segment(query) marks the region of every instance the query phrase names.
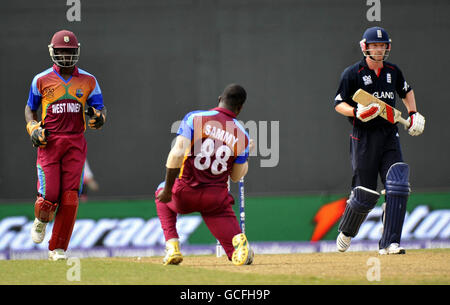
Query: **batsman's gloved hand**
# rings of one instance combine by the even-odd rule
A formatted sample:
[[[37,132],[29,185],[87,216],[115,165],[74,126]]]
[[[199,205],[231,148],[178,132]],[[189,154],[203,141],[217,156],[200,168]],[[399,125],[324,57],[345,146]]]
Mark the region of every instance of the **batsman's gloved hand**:
[[[47,139],[49,135],[49,131],[43,128],[42,129],[41,123],[34,120],[33,120],[28,123],[26,128],[29,134],[34,147],[38,147],[42,148],[46,147],[47,143]]]
[[[370,105],[364,106],[360,104],[358,104],[354,111],[354,115],[360,120],[364,122],[366,122],[374,118],[379,115],[381,109],[379,104],[377,103],[371,103]]]
[[[409,117],[407,121],[410,123],[410,127],[408,129],[408,133],[412,136],[417,136],[423,133],[425,124],[425,118],[419,113],[414,111],[410,111],[412,112],[409,112]]]
[[[90,118],[88,121],[88,126],[92,129],[99,129],[104,125],[105,121],[105,117],[102,112],[98,110],[93,107],[89,107],[85,112]]]

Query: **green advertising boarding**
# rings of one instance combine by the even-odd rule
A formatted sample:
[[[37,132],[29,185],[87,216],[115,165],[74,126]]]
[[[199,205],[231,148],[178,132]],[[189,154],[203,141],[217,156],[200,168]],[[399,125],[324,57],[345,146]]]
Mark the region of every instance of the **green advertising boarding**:
[[[327,241],[333,242],[336,238],[339,221],[345,208],[347,198],[341,195],[312,195],[304,196],[248,197],[245,203],[246,233],[251,242],[255,244],[267,242],[292,242],[311,243]],[[77,219],[71,241],[71,248],[77,249],[104,248],[115,248],[126,247],[130,248],[163,247],[164,238],[153,200],[89,201],[80,203]],[[450,193],[419,193],[410,195],[401,241],[440,241],[446,243],[450,242]],[[41,244],[37,245],[32,242],[29,234],[34,215],[33,203],[0,204],[0,251],[17,251],[46,250],[48,238]],[[203,222],[200,214],[178,215],[178,228],[181,244],[186,245],[215,245],[216,241]],[[381,236],[382,197],[361,227],[356,240],[376,243]],[[51,235],[52,223],[47,228],[47,235]],[[238,204],[235,204],[236,215],[238,212]]]

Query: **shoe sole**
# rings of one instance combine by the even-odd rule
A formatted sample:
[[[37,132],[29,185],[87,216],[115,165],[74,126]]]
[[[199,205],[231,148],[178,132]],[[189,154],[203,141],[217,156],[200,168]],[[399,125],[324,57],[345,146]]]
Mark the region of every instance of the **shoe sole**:
[[[183,260],[183,258],[181,254],[174,254],[164,263],[165,267],[167,265],[176,265],[180,264]]]
[[[35,244],[39,244],[43,242],[42,241],[44,240],[44,238],[42,239],[38,239],[40,240],[34,239],[32,236],[32,240]]]
[[[406,253],[407,252],[403,249],[402,249],[397,252],[393,252],[387,254],[391,255],[401,255]]]
[[[44,233],[37,233],[32,227],[31,231],[31,235],[32,241],[37,244],[43,243],[42,242],[45,238],[45,228],[43,232]],[[35,238],[35,235],[40,235],[43,237],[39,238]]]
[[[350,246],[350,242],[349,244],[345,243],[342,239],[338,237],[337,242],[337,248],[339,252],[343,252],[347,251]]]
[[[249,253],[248,244],[247,240],[244,234],[241,234],[239,238],[233,238],[233,245],[235,249],[235,250],[232,255],[232,260],[233,264],[238,266],[243,265],[244,265],[248,258]]]
[[[253,263],[254,259],[254,251],[251,249],[249,249],[249,252],[248,257],[249,255],[248,261],[244,264],[248,265],[251,265]]]
[[[405,249],[401,249],[401,250],[398,251],[400,252],[393,252],[379,253],[379,255],[401,255],[406,254],[406,250]]]
[[[347,246],[340,244],[342,245],[337,245],[337,248],[339,252],[345,252],[347,251],[349,247],[345,247]]]
[[[51,261],[54,261],[67,260],[67,257],[58,257],[60,258],[49,257],[50,262]]]

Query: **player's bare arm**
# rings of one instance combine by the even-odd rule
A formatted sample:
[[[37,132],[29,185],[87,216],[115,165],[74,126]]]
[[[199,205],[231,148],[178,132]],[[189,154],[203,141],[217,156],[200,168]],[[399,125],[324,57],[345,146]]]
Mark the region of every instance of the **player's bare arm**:
[[[403,102],[408,112],[408,113],[413,112],[417,112],[415,97],[413,89],[406,94],[406,95],[404,99],[402,99]]]
[[[336,104],[335,110],[339,113],[345,116],[350,117],[354,117],[354,107],[351,106],[345,102],[342,102],[337,105]]]
[[[230,178],[233,182],[237,183],[243,177],[247,174],[248,170],[248,162],[246,162],[242,164],[234,163],[230,176]]]
[[[27,124],[32,120],[37,121],[38,119],[37,111],[33,111],[28,105],[26,105],[25,110],[25,120]]]
[[[230,174],[230,178],[233,182],[237,183],[243,177],[247,174],[248,170],[248,161],[242,164],[236,163],[233,164],[232,170]],[[252,152],[254,148],[254,143],[253,139],[250,139],[249,144],[249,152]]]
[[[157,198],[162,202],[166,203],[171,200],[172,192],[172,188],[174,184],[176,177],[180,174],[180,169],[182,165],[184,157],[191,144],[190,140],[183,136],[177,136],[175,144],[169,153],[166,164],[166,169],[165,186],[163,190],[158,194]]]

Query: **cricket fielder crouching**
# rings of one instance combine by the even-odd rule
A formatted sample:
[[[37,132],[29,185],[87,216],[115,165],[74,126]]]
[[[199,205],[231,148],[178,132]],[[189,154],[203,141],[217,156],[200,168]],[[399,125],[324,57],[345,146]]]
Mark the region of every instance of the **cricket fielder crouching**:
[[[36,75],[32,82],[25,111],[26,128],[33,144],[37,149],[37,160],[36,164],[38,179],[37,186],[38,192],[37,199],[34,206],[35,218],[31,231],[32,240],[36,243],[41,243],[44,239],[47,224],[55,218],[52,233],[49,243],[49,260],[56,260],[66,259],[66,252],[72,233],[76,217],[82,183],[83,169],[87,152],[87,146],[84,134],[86,128],[85,115],[85,108],[89,107],[90,114],[89,127],[93,129],[99,129],[105,123],[106,113],[100,88],[94,76],[75,66],[79,58],[80,46],[74,33],[64,30],[55,33],[49,46],[50,55],[54,66]],[[42,117],[39,123],[37,111],[42,105]]]
[[[379,116],[380,108],[378,104],[374,103],[367,106],[356,104],[352,99],[353,94],[361,88],[395,108],[395,92],[401,98],[409,114],[408,120],[410,124],[407,132],[412,136],[417,136],[423,133],[425,122],[424,117],[417,112],[416,104],[413,90],[405,80],[401,71],[397,66],[386,61],[391,49],[391,42],[386,31],[379,27],[373,27],[366,30],[360,43],[364,58],[353,65],[346,68],[342,74],[340,84],[334,102],[335,110],[348,118],[353,127],[350,137],[350,152],[353,171],[352,188],[345,211],[339,226],[339,234],[337,240],[337,249],[343,253],[349,248],[352,238],[356,236],[362,223],[377,203],[380,195],[377,191],[377,180],[379,174],[386,191],[386,202],[384,206],[383,225],[383,232],[379,245],[379,254],[405,254],[405,249],[400,247],[401,235],[410,188],[409,181],[409,166],[403,161],[397,125],[393,124]]]
[[[183,260],[179,244],[179,238],[176,228],[177,214],[184,214],[199,212],[211,233],[221,244],[224,249],[229,260],[236,265],[248,265],[252,263],[254,255],[246,236],[241,230],[236,216],[232,208],[234,200],[228,189],[228,178],[237,183],[248,172],[248,159],[251,142],[247,133],[236,117],[241,111],[246,98],[246,92],[244,88],[238,85],[232,84],[226,87],[219,99],[218,106],[208,111],[194,111],[187,114],[184,118],[177,133],[176,143],[168,155],[166,166],[166,180],[158,186],[155,195],[156,207],[166,241],[166,254],[163,260],[164,265],[177,265]]]

